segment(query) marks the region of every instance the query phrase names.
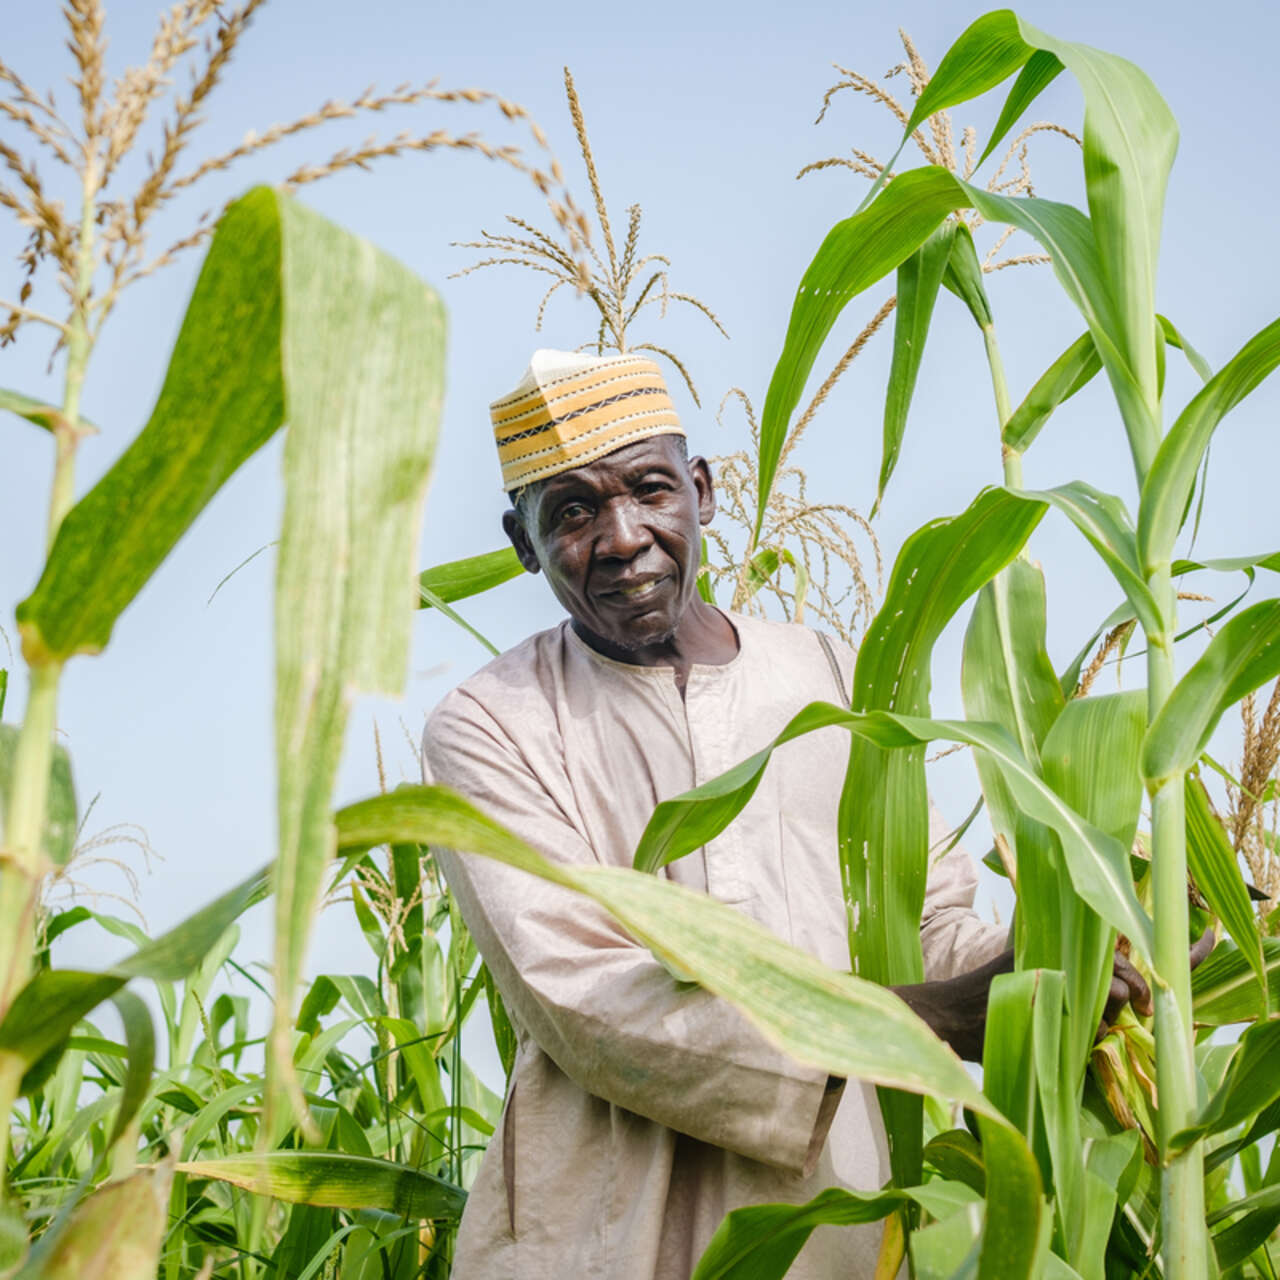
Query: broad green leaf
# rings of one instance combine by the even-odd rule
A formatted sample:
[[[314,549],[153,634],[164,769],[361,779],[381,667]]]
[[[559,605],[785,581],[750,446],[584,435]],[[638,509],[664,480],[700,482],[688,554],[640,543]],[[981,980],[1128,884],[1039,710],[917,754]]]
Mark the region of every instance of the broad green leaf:
[[[571,865],[548,860],[455,794],[442,787],[405,786],[347,807],[334,814],[340,847],[345,850],[399,840],[412,840],[491,858],[587,895],[610,911],[628,931],[666,963],[694,976],[704,987],[738,1005],[771,1038],[798,1057],[834,1073],[959,1099],[980,1113],[992,1110],[957,1059],[897,997],[882,987],[831,970],[734,909],[674,883],[627,869]]]
[[[1252,904],[1237,863],[1235,852],[1211,807],[1206,789],[1198,777],[1188,776],[1186,780],[1186,838],[1188,871],[1213,911],[1252,966],[1257,977],[1260,1015],[1264,1018],[1270,1015],[1262,942]]]
[[[996,976],[991,983],[985,1032],[983,1084],[986,1094],[1016,1128],[1030,1141],[1035,1133],[1036,1111],[1036,1081],[1033,1026],[1035,1005],[1042,970],[1024,970]]]
[[[878,510],[897,460],[922,359],[935,302],[956,238],[956,223],[944,224],[898,267],[893,351],[884,411],[882,456],[877,493],[872,515]]]
[[[12,1054],[29,1067],[64,1042],[78,1021],[101,1002],[117,993],[132,977],[175,980],[194,969],[232,921],[266,893],[266,871],[256,874],[164,935],[142,947],[105,972],[95,973],[64,969],[44,969],[35,974],[20,991],[0,1025],[0,1054]]]
[[[1007,1277],[1038,1277],[1037,1258],[1041,1252],[1040,1241],[1043,1213],[1043,1188],[1037,1164],[1021,1134],[1014,1128],[995,1122],[989,1115],[980,1115],[978,1121],[985,1156],[987,1173],[987,1204],[993,1210],[986,1215],[978,1263],[977,1280],[1003,1280]]]
[[[280,288],[281,248],[277,209],[285,198],[261,187],[235,203],[221,220],[197,282],[158,399],[147,425],[93,489],[74,506],[62,524],[37,587],[16,613],[26,652],[34,661],[102,650],[109,640],[114,623],[211,498],[243,462],[268,440],[285,418],[280,352],[282,319]],[[102,547],[109,537],[112,554],[104,557]]]
[[[171,1175],[165,1167],[159,1166],[136,1173],[122,1180],[105,1183],[75,1205],[69,1216],[49,1231],[18,1274],[19,1280],[154,1280],[166,1223]]]
[[[593,898],[668,967],[690,975],[706,989],[736,1005],[773,1041],[797,1058],[838,1075],[916,1093],[929,1092],[960,1101],[985,1118],[984,1141],[1001,1163],[1000,1173],[988,1172],[989,1183],[1014,1225],[1038,1219],[1041,1192],[1037,1166],[1025,1143],[976,1087],[960,1062],[890,990],[828,968],[736,910],[677,884],[628,869],[551,862],[444,787],[408,787],[349,806],[334,816],[343,850],[407,839],[487,856]],[[1015,1259],[1021,1257],[1017,1243],[996,1231],[992,1234],[992,1257],[1002,1249]]]
[[[1101,361],[1091,335],[1087,332],[1069,346],[1040,377],[1011,415],[1002,432],[1003,444],[1020,453],[1030,446],[1057,407],[1081,390],[1095,375],[1101,367]]]
[[[1045,50],[1036,50],[1027,60],[1012,87],[994,127],[990,138],[979,160],[979,166],[986,161],[1037,97],[1065,68],[1055,55]]]
[[[1030,764],[1038,765],[1040,744],[1065,703],[1045,647],[1045,601],[1043,573],[1028,561],[1016,559],[980,591],[965,635],[961,679],[965,711],[969,719],[998,723],[1016,740]],[[994,831],[1017,849],[1019,814],[994,763],[980,757],[976,764]]]
[[[1214,431],[1224,416],[1258,386],[1280,363],[1280,319],[1260,331],[1210,379],[1182,412],[1163,440],[1143,485],[1139,510],[1138,543],[1141,559],[1148,572],[1172,559],[1174,544],[1188,509],[1201,461]]]
[[[123,1024],[128,1052],[127,1067],[118,1110],[107,1144],[110,1148],[124,1135],[140,1109],[148,1093],[155,1064],[155,1033],[150,1010],[140,997],[126,989],[116,993],[113,1000]]]
[[[784,347],[770,381],[762,417],[758,474],[758,514],[755,536],[757,540],[788,425],[818,352],[846,302],[899,266],[924,243],[956,205],[956,179],[945,170],[928,168],[906,172],[894,180],[866,210],[838,223],[828,233],[800,284],[790,317]]]
[[[11,412],[51,432],[55,431],[59,422],[63,420],[63,414],[61,408],[38,398],[31,397],[13,390],[0,388],[0,409]],[[78,420],[79,429],[97,430],[82,416]]]
[[[992,311],[983,280],[984,275],[969,228],[965,223],[957,221],[954,225],[954,239],[943,280],[944,286],[965,304],[978,327],[985,332],[993,323]]]
[[[913,1270],[917,1280],[975,1280],[978,1274],[978,1257],[986,1213],[984,1204],[973,1204],[961,1212],[911,1233],[909,1243]]]
[[[1280,1050],[1280,1021],[1263,1021],[1245,1031],[1240,1040],[1222,1084],[1201,1110],[1194,1125],[1173,1136],[1170,1144],[1175,1151],[1183,1149],[1203,1137],[1229,1130],[1249,1119],[1280,1098],[1280,1072],[1276,1071],[1277,1054]]]
[[[214,1179],[289,1203],[349,1209],[377,1209],[403,1218],[457,1220],[467,1199],[464,1190],[423,1170],[385,1160],[339,1152],[300,1150],[276,1150],[258,1154],[180,1162],[176,1170],[194,1177]]]
[[[1203,751],[1224,711],[1280,672],[1280,600],[1269,600],[1255,605],[1232,617],[1212,639],[1204,653],[1175,686],[1148,733],[1142,765],[1149,789],[1154,790],[1166,780],[1191,768]]]
[[[419,583],[441,601],[451,603],[489,590],[525,572],[512,547],[507,547],[500,550],[445,563],[425,570],[419,576]],[[426,606],[433,602],[425,600],[421,603]]]
[[[925,1162],[939,1172],[946,1181],[965,1184],[980,1196],[985,1195],[985,1169],[981,1147],[968,1129],[954,1129],[938,1134],[924,1146]]]
[[[52,752],[42,848],[45,856],[55,865],[64,866],[69,860],[74,849],[78,826],[77,809],[70,757],[63,745],[54,743]],[[2,830],[3,808],[9,796],[20,731],[15,726],[0,724],[0,830]]]
[[[1144,793],[1139,761],[1147,721],[1144,692],[1136,691],[1070,700],[1049,731],[1042,746],[1041,761],[1045,782],[1075,811],[1127,850],[1132,847]],[[1055,867],[1058,882],[1049,886],[1045,901],[1035,901],[1035,891],[1046,887],[1032,880],[1020,881],[1020,908],[1027,917],[1028,958],[1064,971],[1066,986],[1066,1058],[1082,1071],[1104,1009],[1113,962],[1114,936],[1105,918],[1075,895],[1069,873]],[[1058,952],[1047,954],[1035,935],[1040,932],[1057,935]],[[1062,853],[1054,846],[1053,859],[1059,863]]]
[[[777,572],[781,561],[778,551],[771,547],[764,547],[755,552],[747,563],[746,583],[751,595],[756,594]]]
[[[438,296],[400,263],[300,205],[277,196],[274,212],[283,257],[277,286],[283,314],[279,360],[289,426],[284,451],[285,503],[276,572],[276,723],[278,854],[272,873],[276,904],[276,1018],[271,1039],[273,1075],[287,1082],[287,1042],[305,948],[334,844],[329,800],[340,757],[348,705],[355,693],[399,693],[405,679],[416,596],[418,533],[442,400],[444,319]]]
[[[1210,1212],[1207,1219],[1209,1226],[1213,1227],[1237,1214],[1244,1214],[1242,1218],[1212,1235],[1212,1239],[1219,1264],[1223,1269],[1239,1265],[1267,1239],[1280,1221],[1280,1183],[1274,1183],[1244,1197],[1230,1202]]]
[[[962,1185],[934,1182],[925,1186],[865,1193],[829,1188],[805,1204],[765,1204],[733,1210],[724,1218],[692,1273],[691,1280],[781,1280],[815,1227],[825,1225],[846,1226],[876,1222],[908,1202],[918,1203],[934,1217],[944,1218],[978,1200],[974,1193]]]
[[[1217,1026],[1254,1020],[1258,1011],[1257,979],[1250,961],[1238,948],[1228,943],[1220,943],[1209,956],[1192,972],[1193,1015],[1197,1025]],[[1271,1007],[1280,1006],[1280,939],[1263,938],[1262,947]]]
[[[1092,545],[1120,585],[1144,629],[1149,635],[1162,632],[1164,628],[1160,609],[1148,585],[1138,557],[1136,537],[1130,516],[1119,498],[1099,491],[1082,481],[1074,481],[1050,490],[1025,492],[1027,497],[1049,503],[1066,515]]]

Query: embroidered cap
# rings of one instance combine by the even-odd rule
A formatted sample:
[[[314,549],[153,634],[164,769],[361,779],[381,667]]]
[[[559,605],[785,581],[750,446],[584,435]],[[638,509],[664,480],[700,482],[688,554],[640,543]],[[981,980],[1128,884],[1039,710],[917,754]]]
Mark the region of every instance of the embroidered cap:
[[[511,492],[533,482],[585,464],[629,443],[660,434],[684,434],[658,367],[652,360],[633,353],[604,357],[542,349],[535,352],[518,388],[489,406],[506,491]]]

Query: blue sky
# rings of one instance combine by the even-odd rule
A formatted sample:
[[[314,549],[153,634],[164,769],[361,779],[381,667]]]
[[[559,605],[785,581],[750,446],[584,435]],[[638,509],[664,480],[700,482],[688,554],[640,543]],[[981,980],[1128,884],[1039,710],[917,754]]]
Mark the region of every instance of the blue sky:
[[[564,105],[560,68],[568,63],[578,84],[615,226],[633,200],[644,205],[641,249],[670,256],[673,286],[705,298],[725,323],[729,342],[693,313],[656,317],[638,335],[678,349],[704,393],[701,411],[672,384],[696,449],[713,455],[743,445],[741,418],[716,426],[713,409],[732,385],[761,403],[798,279],[829,225],[854,209],[866,184],[840,168],[795,182],[801,164],[857,146],[884,156],[895,141],[892,119],[867,99],[841,94],[820,126],[812,124],[835,61],[877,77],[902,58],[896,27],[909,31],[929,65],[981,9],[956,3],[651,3],[642,8],[408,3],[272,0],[250,28],[188,154],[195,161],[333,98],[408,81],[489,88],[524,104],[547,130],[581,205],[589,199]],[[121,622],[108,652],[69,666],[59,720],[84,800],[99,796],[87,833],[124,821],[142,826],[163,860],[143,882],[140,903],[153,930],[171,923],[271,856],[274,832],[271,727],[270,554],[259,556],[209,599],[226,573],[275,536],[281,501],[279,442],[265,448],[219,495]],[[1033,3],[1021,12],[1051,32],[1125,54],[1149,71],[1179,118],[1183,136],[1168,203],[1160,305],[1216,366],[1280,310],[1274,238],[1276,180],[1268,152],[1280,12],[1265,4]],[[442,152],[394,160],[306,188],[301,198],[398,257],[441,290],[451,318],[446,410],[421,547],[422,565],[498,547],[502,504],[485,406],[517,380],[533,346],[576,346],[595,331],[587,302],[556,297],[541,336],[532,331],[540,287],[528,273],[496,270],[450,279],[473,255],[450,244],[498,228],[508,212],[545,224],[546,210],[528,182],[475,156]],[[877,528],[888,558],[923,520],[959,510],[1000,473],[991,395],[977,331],[946,294],[940,303],[899,468]],[[133,289],[106,330],[85,389],[84,411],[103,431],[82,449],[78,488],[83,493],[146,420],[198,263],[193,257]],[[1276,548],[1277,388],[1264,388],[1229,419],[1216,445],[1199,552],[1223,555]],[[371,725],[379,723],[393,779],[416,771],[410,744],[432,704],[487,655],[441,618],[418,618],[411,677],[402,703],[360,703],[353,715],[338,797],[350,800],[377,788]],[[875,489],[888,333],[869,347],[814,424],[801,455],[814,496],[869,510]],[[479,130],[496,142],[526,142],[490,108],[426,106],[301,137],[243,163],[161,217],[156,247],[182,234],[203,209],[372,133]],[[0,427],[0,621],[13,643],[12,610],[38,577],[51,453],[49,438],[15,418]],[[1026,458],[1027,484],[1041,487],[1081,477],[1133,500],[1126,450],[1106,389],[1095,386],[1057,417]],[[1083,327],[1045,268],[1004,272],[989,283],[1015,400]],[[1032,544],[1049,577],[1051,648],[1064,661],[1119,597],[1067,526],[1049,518]],[[558,619],[542,583],[526,579],[469,605],[466,615],[503,647]],[[36,86],[62,87],[71,67],[54,4],[26,13],[4,54]],[[0,385],[57,397],[61,363],[47,371],[48,343],[34,326],[0,354]],[[1038,194],[1080,201],[1079,155],[1065,139],[1040,137],[1032,155]],[[112,73],[145,56],[155,15],[149,2],[108,7]],[[338,911],[322,919],[311,958],[317,972],[367,967],[367,951]],[[959,627],[950,629],[935,659],[935,711],[958,715]],[[949,759],[932,785],[945,811],[958,820],[977,793],[970,763]],[[821,362],[828,365],[891,289],[890,282],[851,304]],[[1038,104],[1036,115],[1079,129],[1079,94],[1063,76]],[[13,293],[20,231],[3,224],[3,296]],[[267,955],[269,923],[264,912],[246,922],[246,955]],[[1195,383],[1172,362],[1168,403],[1176,411]],[[955,124],[989,125],[994,103],[959,108]],[[13,673],[6,719],[20,715],[24,682]],[[1197,587],[1226,598],[1222,582]]]

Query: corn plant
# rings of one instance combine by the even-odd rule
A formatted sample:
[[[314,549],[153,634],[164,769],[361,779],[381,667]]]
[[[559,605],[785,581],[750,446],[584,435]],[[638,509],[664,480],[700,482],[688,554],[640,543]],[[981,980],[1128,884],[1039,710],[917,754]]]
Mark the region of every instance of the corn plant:
[[[1279,1167],[1259,1154],[1280,1124],[1273,1003],[1280,954],[1261,934],[1231,842],[1197,774],[1211,734],[1227,709],[1280,672],[1280,600],[1221,610],[1200,658],[1179,668],[1176,643],[1203,626],[1179,628],[1177,583],[1186,573],[1278,571],[1280,555],[1197,562],[1175,555],[1207,447],[1218,423],[1280,363],[1280,321],[1265,327],[1215,373],[1154,304],[1162,205],[1177,138],[1173,116],[1149,79],[1127,60],[1047,35],[1007,10],[972,23],[943,58],[905,123],[904,140],[939,113],[1015,78],[979,164],[997,148],[1045,86],[1067,69],[1084,92],[1083,162],[1088,208],[990,191],[936,164],[891,175],[894,155],[857,213],[833,227],[801,281],[761,419],[756,512],[762,521],[792,415],[826,337],[849,299],[897,271],[898,321],[881,485],[889,482],[936,295],[945,279],[976,321],[987,353],[1004,478],[958,515],[925,524],[903,547],[858,657],[851,707],[813,703],[750,760],[655,810],[630,871],[554,864],[437,788],[410,789],[347,808],[337,816],[340,843],[359,849],[389,838],[436,842],[502,860],[594,897],[668,963],[739,1006],[776,1041],[813,1065],[880,1085],[894,1180],[880,1193],[828,1190],[807,1205],[767,1205],[731,1213],[698,1266],[696,1277],[781,1277],[815,1225],[885,1220],[883,1274],[894,1274],[905,1254],[917,1276],[1274,1275],[1266,1241],[1280,1220]],[[721,832],[748,801],[772,753],[800,734],[834,724],[852,734],[838,848],[847,896],[852,974],[835,974],[718,904],[647,875]],[[982,1086],[882,985],[921,980],[919,927],[928,849],[924,746],[937,740],[972,747],[1000,858],[1017,891],[1016,971],[992,985]],[[1038,241],[1086,330],[1014,403],[964,209],[1026,232]],[[1084,479],[1039,492],[1023,487],[1021,459],[1058,406],[1105,370],[1140,492],[1137,510]],[[1024,553],[1029,536],[1050,510],[1070,520],[1113,576],[1123,600],[1061,673],[1044,648],[1044,578]],[[962,659],[966,720],[929,718],[930,656],[942,628],[975,596]],[[1147,689],[1090,696],[1084,666],[1100,637],[1115,645],[1121,627],[1144,638]],[[1096,1045],[1117,942],[1147,970],[1154,990],[1154,1022],[1125,1013]],[[1163,427],[1167,351],[1182,351],[1205,384]],[[921,1094],[963,1105],[967,1122],[926,1136]],[[1191,975],[1205,917],[1229,935]],[[1210,1043],[1207,1030],[1237,1021],[1251,1024],[1234,1044]]]

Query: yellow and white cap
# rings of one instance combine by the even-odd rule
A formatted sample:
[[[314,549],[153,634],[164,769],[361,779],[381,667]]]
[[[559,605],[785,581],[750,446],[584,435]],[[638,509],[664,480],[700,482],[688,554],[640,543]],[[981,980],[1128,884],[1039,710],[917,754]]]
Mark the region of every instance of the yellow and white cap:
[[[544,349],[536,351],[518,388],[489,406],[506,491],[511,492],[533,482],[585,464],[629,443],[660,434],[685,434],[674,409],[658,366],[645,356],[626,354],[602,357]]]

